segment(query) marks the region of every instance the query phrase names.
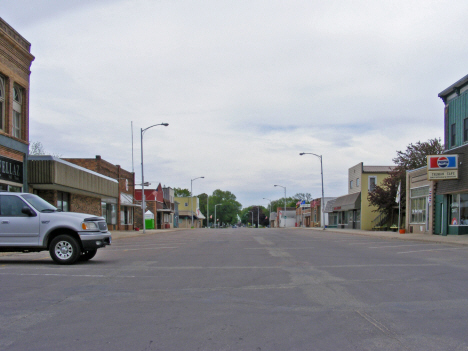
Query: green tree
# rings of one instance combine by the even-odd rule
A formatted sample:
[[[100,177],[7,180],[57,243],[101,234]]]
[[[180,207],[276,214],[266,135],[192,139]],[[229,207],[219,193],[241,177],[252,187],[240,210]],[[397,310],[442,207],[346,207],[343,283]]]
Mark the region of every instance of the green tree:
[[[215,222],[214,214],[215,210],[215,205],[220,204],[216,208],[217,224],[235,224],[239,221],[237,216],[241,213],[242,206],[236,199],[235,195],[229,191],[225,191],[217,189],[209,196],[206,194],[202,194],[198,195],[201,212],[207,217],[210,216],[214,216],[210,220],[210,226]],[[207,218],[204,222],[205,226],[207,223]]]
[[[177,197],[190,197],[190,191],[187,189],[178,188],[174,188],[174,196]]]
[[[301,201],[305,201],[306,203],[310,203],[312,200],[313,199],[311,194],[309,193],[296,193],[294,196],[294,198]]]
[[[262,206],[249,206],[248,208],[243,208],[240,214],[241,222],[244,224],[250,224],[258,227],[258,223],[262,226],[267,226],[269,223],[269,216],[268,209]],[[249,212],[252,211],[253,213],[253,223],[252,220],[252,213]]]
[[[416,169],[427,165],[427,155],[433,155],[442,154],[444,149],[442,144],[440,143],[440,139],[435,138],[424,142],[417,141],[417,143],[408,145],[405,151],[397,151],[397,155],[392,161],[397,165],[387,178],[385,178],[381,185],[377,185],[374,190],[368,194],[369,203],[378,208],[373,212],[380,212],[385,214],[391,224],[396,223],[397,210],[398,206],[396,199],[398,186],[401,184],[400,197],[402,219],[406,214],[406,171]]]
[[[271,210],[272,212],[276,212],[278,207],[283,208],[284,206],[284,197],[277,200],[275,200],[271,202]],[[298,199],[293,197],[287,197],[286,200],[286,207],[291,207],[295,208],[297,203]]]

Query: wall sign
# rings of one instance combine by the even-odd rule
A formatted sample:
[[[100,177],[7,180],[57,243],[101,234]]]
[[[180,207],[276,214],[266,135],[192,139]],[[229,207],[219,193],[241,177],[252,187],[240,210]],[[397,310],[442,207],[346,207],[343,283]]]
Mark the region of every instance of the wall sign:
[[[439,180],[458,179],[458,155],[428,155],[427,158],[427,164],[428,180]]]
[[[23,184],[23,163],[15,160],[0,156],[0,180],[5,180],[14,182]]]

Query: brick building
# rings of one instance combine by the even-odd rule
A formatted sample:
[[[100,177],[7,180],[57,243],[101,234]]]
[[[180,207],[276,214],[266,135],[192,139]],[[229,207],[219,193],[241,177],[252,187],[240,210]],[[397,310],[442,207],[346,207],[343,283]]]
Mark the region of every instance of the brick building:
[[[1,18],[0,19],[0,191],[29,191],[27,181],[27,167],[29,140],[29,96],[30,68],[34,57],[30,52],[31,44]]]
[[[112,230],[133,230],[134,226],[135,209],[141,213],[139,209],[140,205],[134,203],[135,191],[135,186],[134,173],[125,170],[119,165],[115,165],[102,159],[99,154],[94,158],[64,158],[64,160],[97,173],[113,179],[118,182],[118,196],[115,198],[102,198],[101,205],[101,215],[106,218],[108,226]]]
[[[92,215],[101,216],[102,212],[101,208],[103,202],[117,203],[119,193],[118,189],[119,185],[116,180],[63,160],[52,156],[29,156],[28,165],[28,184],[31,192],[41,197],[62,211],[87,213]],[[114,212],[109,215],[117,219],[116,207]]]

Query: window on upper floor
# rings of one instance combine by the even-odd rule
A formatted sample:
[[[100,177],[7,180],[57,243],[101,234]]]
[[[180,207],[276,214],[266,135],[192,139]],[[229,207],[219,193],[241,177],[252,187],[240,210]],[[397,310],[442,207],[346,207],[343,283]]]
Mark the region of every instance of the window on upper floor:
[[[354,188],[353,187],[353,180],[351,180],[350,183],[350,189]]]
[[[452,147],[456,146],[456,125],[455,123],[451,125],[451,145],[450,143],[451,147]]]
[[[376,185],[377,181],[377,177],[375,176],[369,176],[369,189],[368,187],[369,192],[371,192],[375,190]]]
[[[357,178],[356,181],[356,187],[359,187],[359,178]]]
[[[465,118],[463,124],[463,141],[466,142],[468,141],[468,118]]]
[[[5,123],[4,119],[5,113],[4,111],[5,107],[5,80],[1,75],[0,78],[0,130],[3,130],[4,128]]]
[[[22,136],[22,94],[21,90],[18,86],[14,86],[13,91],[13,120],[12,135],[17,138],[21,138]]]

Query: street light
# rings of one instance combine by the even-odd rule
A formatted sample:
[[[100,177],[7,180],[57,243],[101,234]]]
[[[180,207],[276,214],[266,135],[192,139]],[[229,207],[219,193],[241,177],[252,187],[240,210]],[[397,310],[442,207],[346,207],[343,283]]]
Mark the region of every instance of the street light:
[[[252,214],[252,227],[253,225],[253,211],[250,211],[248,212]]]
[[[321,182],[322,190],[321,209],[321,225],[323,230],[325,230],[324,215],[325,204],[324,203],[324,193],[323,174],[322,155],[318,155],[313,153],[306,153],[302,152],[304,153],[300,153],[301,156],[307,154],[313,155],[319,158],[320,158],[321,168]]]
[[[279,185],[274,185],[274,187],[282,187],[284,190],[284,204],[285,202],[284,211],[284,227],[286,227],[286,187]]]
[[[214,217],[215,225],[215,230],[217,225],[216,218],[216,207],[219,205],[223,205],[221,204],[216,204],[215,207],[215,219]]]
[[[159,126],[161,125],[166,127],[170,124],[166,123],[159,123],[161,124],[156,124],[148,127],[144,129],[141,128],[141,159],[142,179],[141,185],[142,187],[142,214],[143,228],[143,232],[144,234],[146,230],[145,219],[145,208],[146,210],[145,201],[145,197],[144,188],[145,184],[144,179],[144,171],[143,150],[143,138],[144,132],[153,127]]]
[[[193,200],[192,185],[193,181],[197,179],[201,179],[205,177],[203,175],[202,177],[198,177],[193,179],[191,179],[191,192],[190,190],[191,198],[191,225],[193,228]]]

